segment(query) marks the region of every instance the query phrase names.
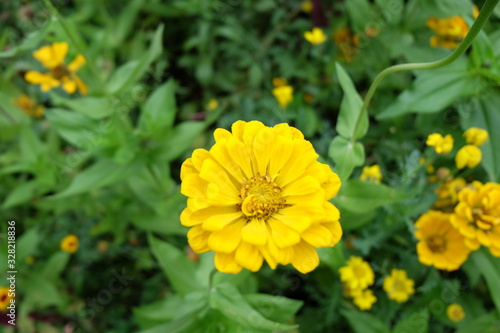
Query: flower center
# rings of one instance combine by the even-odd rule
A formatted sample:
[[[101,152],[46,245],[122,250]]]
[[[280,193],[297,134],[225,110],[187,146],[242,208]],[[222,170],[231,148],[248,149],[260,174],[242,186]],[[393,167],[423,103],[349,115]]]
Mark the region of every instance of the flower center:
[[[437,253],[441,253],[445,251],[446,249],[446,241],[443,236],[439,235],[435,235],[430,237],[426,239],[426,243],[428,247],[432,252]]]
[[[4,302],[7,298],[7,294],[3,294],[0,300],[0,302]]]
[[[55,79],[59,80],[64,77],[67,76],[69,76],[70,72],[66,66],[62,64],[51,69],[51,76]]]
[[[354,276],[359,279],[364,277],[365,275],[365,269],[364,271],[363,267],[357,266],[356,265],[353,269]]]
[[[285,199],[281,197],[282,188],[281,188],[274,182],[272,178],[266,175],[267,176],[257,176],[247,180],[246,179],[242,182],[242,186],[240,192],[240,197],[243,201],[238,206],[246,217],[255,217],[261,219],[267,219],[281,208],[288,206]]]
[[[402,282],[404,281],[396,280],[395,280],[393,285],[392,288],[393,292],[397,292],[406,293],[406,287],[405,283]]]

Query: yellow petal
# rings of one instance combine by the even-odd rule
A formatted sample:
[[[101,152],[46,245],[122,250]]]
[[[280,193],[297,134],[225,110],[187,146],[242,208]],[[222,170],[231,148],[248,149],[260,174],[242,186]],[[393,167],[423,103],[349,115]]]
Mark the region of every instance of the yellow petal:
[[[58,81],[54,79],[50,75],[37,72],[38,71],[28,71],[25,75],[25,80],[30,83],[37,84],[42,84],[48,82],[52,82],[54,81],[58,83]]]
[[[325,227],[321,225],[317,224],[310,227],[301,234],[302,239],[311,245],[316,248],[321,247],[325,247],[329,246],[332,242],[332,235],[330,231]]]
[[[65,91],[69,94],[71,94],[75,92],[77,87],[76,82],[70,78],[69,77],[65,77],[63,78],[62,79],[62,86]]]
[[[271,149],[268,148],[276,144],[276,137],[271,128],[267,127],[262,127],[256,135],[253,145],[253,149],[257,164],[256,167],[261,176],[267,174],[271,158],[272,158],[273,162],[277,157],[271,155]]]
[[[267,227],[266,222],[260,219],[253,219],[245,225],[242,230],[242,237],[244,241],[254,245],[265,245],[267,241],[269,234]]]
[[[289,196],[299,196],[306,195],[317,192],[318,190],[322,190],[317,179],[309,175],[297,180],[287,185],[283,190],[282,195],[286,197]]]
[[[337,221],[333,221],[335,222],[331,222],[323,223],[322,225],[329,230],[332,235],[331,243],[326,246],[333,246],[337,244],[340,241],[343,234],[343,231],[339,222]]]
[[[212,250],[216,252],[229,253],[233,252],[240,243],[241,237],[241,231],[245,223],[242,219],[225,227],[219,231],[214,232],[209,236],[208,241],[208,245]]]
[[[88,87],[77,75],[73,75],[73,79],[74,79],[77,85],[78,89],[80,93],[80,94],[85,95],[88,93]]]
[[[39,49],[32,54],[36,59],[42,63],[45,68],[51,69],[56,67],[64,63],[64,59],[67,53],[68,49],[68,44],[64,42],[54,43],[51,45],[44,46]]]
[[[74,73],[78,71],[86,62],[86,61],[83,55],[80,54],[68,65],[68,69],[72,72]]]
[[[286,225],[299,233],[300,233],[307,229],[312,223],[310,215],[303,215],[299,213],[303,212],[307,212],[307,210],[302,210],[296,206],[293,206],[288,208],[280,210],[280,212],[273,215],[273,218],[282,222]]]
[[[237,263],[243,267],[253,272],[257,271],[261,268],[263,261],[263,257],[259,250],[256,246],[249,244],[245,242],[241,242],[237,249],[235,257]]]
[[[283,248],[291,246],[296,244],[300,242],[300,236],[297,232],[292,229],[288,227],[282,222],[273,218],[268,219],[268,224],[271,229],[271,236],[275,242],[278,247]]]
[[[294,256],[291,263],[301,273],[305,274],[315,269],[319,264],[319,257],[314,247],[303,241],[298,244],[294,246]]]
[[[201,226],[195,226],[191,228],[190,229],[187,234],[189,244],[193,251],[197,253],[204,253],[210,251],[210,249],[207,244],[209,235],[210,235],[210,232],[205,231]]]
[[[232,212],[234,213],[224,214],[220,214],[209,216],[203,223],[203,227],[205,230],[212,231],[216,231],[224,229],[229,224],[237,220],[242,219],[243,219],[243,216],[241,212]]]
[[[205,198],[208,186],[208,182],[201,178],[199,176],[197,173],[191,173],[184,178],[181,184],[181,193],[187,197],[196,198]]]
[[[242,267],[236,262],[234,253],[228,254],[217,252],[214,259],[215,266],[220,272],[227,273],[235,274],[239,273],[242,269]]]

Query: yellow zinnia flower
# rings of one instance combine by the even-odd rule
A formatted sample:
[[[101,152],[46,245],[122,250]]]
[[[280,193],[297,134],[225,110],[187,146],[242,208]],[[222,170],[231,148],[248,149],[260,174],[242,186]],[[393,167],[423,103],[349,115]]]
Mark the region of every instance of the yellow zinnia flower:
[[[351,34],[350,28],[345,27],[337,30],[333,33],[332,38],[339,50],[339,54],[341,59],[347,62],[351,62],[359,49],[359,36],[355,34]]]
[[[377,298],[373,295],[373,291],[369,289],[367,289],[360,292],[354,297],[353,302],[359,309],[363,311],[371,309],[372,305],[377,302]]]
[[[308,31],[304,32],[304,38],[309,42],[314,45],[318,45],[325,42],[327,38],[322,29],[315,27],[311,30],[313,31]]]
[[[216,101],[218,100],[213,98],[209,100],[206,106],[206,107],[209,111],[213,111],[213,110],[217,109],[217,108],[219,105],[218,101]]]
[[[339,221],[339,211],[329,200],[336,195],[340,187],[340,179],[328,166],[317,161],[318,156],[310,142],[305,140],[300,131],[286,124],[279,124],[271,128],[257,121],[238,121],[232,125],[232,132],[218,128],[214,134],[216,142],[209,151],[198,149],[183,164],[181,170],[181,193],[188,197],[187,207],[181,214],[181,224],[191,228],[187,233],[189,244],[196,253],[215,251],[215,266],[220,272],[237,273],[243,268],[253,271],[258,271],[265,260],[273,270],[279,264],[291,264],[302,273],[310,272],[319,265],[319,258],[315,248],[335,246],[341,238],[342,230]]]
[[[65,237],[61,242],[60,246],[61,250],[67,252],[71,253],[75,253],[77,251],[79,242],[78,237],[72,234],[70,234]]]
[[[71,94],[75,92],[77,87],[81,94],[85,94],[88,92],[88,88],[75,73],[86,63],[84,56],[79,54],[70,64],[66,66],[64,60],[68,50],[68,44],[65,42],[60,42],[50,45],[44,46],[33,53],[33,57],[40,61],[44,67],[51,71],[48,73],[42,73],[35,71],[28,71],[25,75],[25,80],[34,84],[39,84],[44,92],[62,85],[62,87],[67,93]]]
[[[453,49],[457,47],[463,40],[468,33],[469,29],[465,21],[462,17],[458,16],[454,16],[449,18],[440,18],[432,17],[427,20],[427,26],[434,31],[437,35],[430,37],[430,45],[433,47],[440,47],[449,49]]]
[[[450,220],[450,214],[443,213],[438,211],[431,211],[424,214],[416,221],[415,226],[417,228],[414,233],[416,237],[419,241],[417,245],[417,252],[419,260],[422,264],[436,267],[438,269],[450,271],[458,269],[467,259],[470,253],[470,249],[465,246],[464,239],[460,232],[451,225]]]
[[[405,302],[410,298],[408,297],[414,293],[414,281],[407,277],[406,271],[398,269],[392,269],[391,275],[386,277],[383,282],[383,289],[387,292],[389,299],[393,300],[399,303]]]
[[[4,288],[0,288],[0,311],[2,311],[6,309],[9,305],[12,298],[13,297],[9,296],[9,288],[7,287],[2,287]]]
[[[13,103],[21,109],[26,115],[39,118],[43,116],[44,106],[41,105],[37,105],[35,101],[31,99],[27,96],[27,95],[23,94],[18,98],[13,100]]]
[[[488,183],[481,185],[477,182],[473,188],[468,187],[463,189],[458,196],[459,201],[452,214],[450,220],[452,224],[465,238],[465,244],[472,250],[478,249],[481,244],[489,248],[490,252],[496,257],[500,257],[500,184],[496,183]]]
[[[458,303],[453,303],[448,306],[446,310],[446,313],[449,319],[455,323],[460,321],[465,317],[465,313],[461,305],[457,304]]]
[[[379,165],[375,164],[375,165],[368,167],[370,166],[365,166],[362,171],[362,173],[360,176],[360,180],[365,181],[363,180],[367,180],[376,183],[380,183],[382,178],[381,170]]]
[[[348,285],[351,290],[364,289],[373,284],[374,282],[374,273],[372,269],[369,264],[360,257],[355,256],[351,256],[347,262],[347,265],[339,269],[340,277],[341,281]]]
[[[486,130],[475,127],[471,127],[464,132],[464,136],[466,139],[467,143],[472,145],[479,146],[485,143],[488,139],[488,133]]]
[[[454,143],[453,137],[449,134],[444,137],[440,134],[436,133],[433,133],[428,136],[426,143],[427,146],[431,146],[434,147],[436,153],[441,154],[446,154],[450,152],[453,148],[453,141]]]
[[[456,155],[455,158],[456,165],[458,169],[462,169],[466,167],[473,168],[477,166],[481,162],[482,156],[482,152],[477,146],[473,145],[466,145],[459,150]]]
[[[285,86],[281,86],[277,87],[272,90],[272,93],[275,97],[279,103],[281,107],[286,107],[293,99],[293,87],[287,85]]]

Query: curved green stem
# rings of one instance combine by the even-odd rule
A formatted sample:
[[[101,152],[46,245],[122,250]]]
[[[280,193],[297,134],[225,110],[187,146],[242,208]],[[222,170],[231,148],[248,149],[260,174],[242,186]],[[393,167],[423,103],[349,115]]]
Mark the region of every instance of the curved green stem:
[[[390,74],[402,71],[435,69],[446,66],[460,57],[469,47],[487,21],[489,17],[500,0],[487,0],[480,12],[480,13],[464,39],[461,43],[450,55],[443,59],[437,61],[422,63],[414,63],[394,65],[385,69],[378,74],[371,85],[365,97],[362,107],[355,124],[355,128],[353,133],[356,133],[361,122],[362,117],[367,111],[368,106],[378,86],[384,77]],[[350,141],[354,143],[355,139],[353,136]]]

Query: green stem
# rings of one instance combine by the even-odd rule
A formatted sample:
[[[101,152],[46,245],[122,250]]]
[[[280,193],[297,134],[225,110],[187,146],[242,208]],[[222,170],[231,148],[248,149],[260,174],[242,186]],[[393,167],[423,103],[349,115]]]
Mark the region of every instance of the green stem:
[[[438,68],[443,67],[453,62],[461,56],[469,47],[487,21],[489,17],[500,0],[487,0],[477,18],[464,39],[461,43],[450,55],[443,59],[437,61],[422,63],[414,63],[394,65],[385,69],[378,74],[371,85],[366,95],[360,112],[356,121],[353,133],[357,133],[358,128],[364,115],[367,111],[368,106],[378,86],[384,77],[390,74],[402,71],[435,69]],[[355,139],[353,136],[350,141],[354,143]]]

